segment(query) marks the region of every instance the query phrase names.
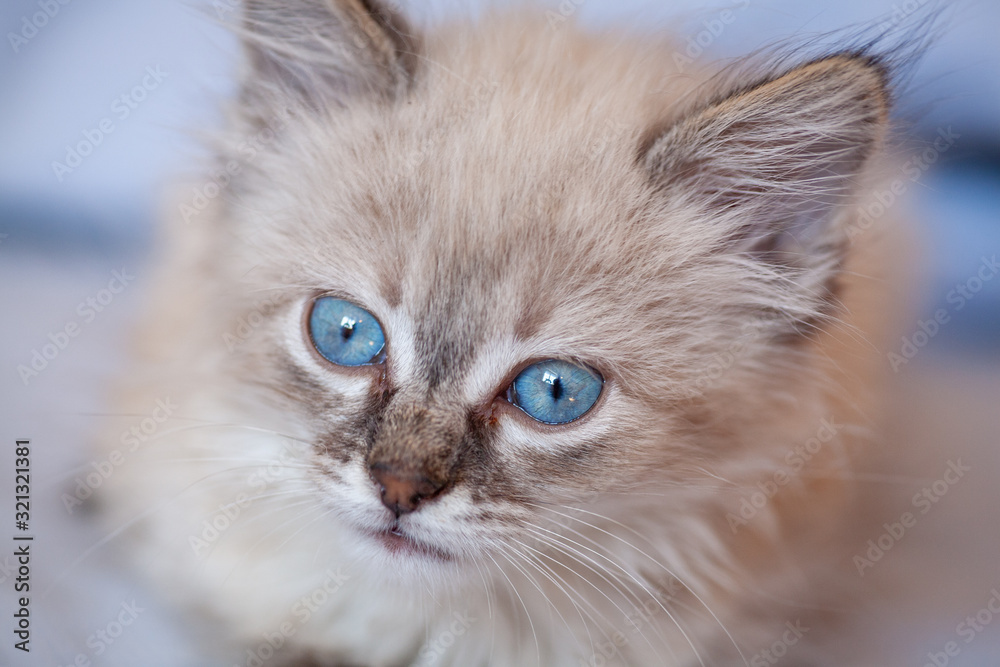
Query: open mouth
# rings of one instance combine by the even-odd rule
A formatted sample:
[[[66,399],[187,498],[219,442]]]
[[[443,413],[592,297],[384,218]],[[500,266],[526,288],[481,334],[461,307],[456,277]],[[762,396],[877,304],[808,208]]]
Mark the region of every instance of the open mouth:
[[[453,559],[451,555],[441,549],[416,540],[397,525],[393,525],[390,529],[370,531],[374,538],[388,550],[392,553],[404,556],[421,556],[438,560],[449,561]]]

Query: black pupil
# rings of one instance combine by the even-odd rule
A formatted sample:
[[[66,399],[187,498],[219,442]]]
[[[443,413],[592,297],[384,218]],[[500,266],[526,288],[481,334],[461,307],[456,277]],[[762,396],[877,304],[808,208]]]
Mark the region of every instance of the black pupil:
[[[340,329],[340,333],[341,337],[344,342],[348,341],[353,336],[354,332],[354,324],[345,322],[341,325]]]
[[[561,378],[557,377],[552,381],[551,386],[551,394],[554,401],[558,401],[560,399],[564,392],[561,380]]]

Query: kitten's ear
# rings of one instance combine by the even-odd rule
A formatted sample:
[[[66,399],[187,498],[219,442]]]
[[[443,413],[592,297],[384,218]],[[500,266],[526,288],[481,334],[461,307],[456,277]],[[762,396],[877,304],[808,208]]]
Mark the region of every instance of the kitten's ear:
[[[769,263],[834,273],[846,240],[845,230],[834,224],[841,204],[849,202],[866,162],[882,142],[888,123],[889,96],[887,71],[875,60],[863,55],[843,54],[812,62],[779,76],[736,91],[690,114],[665,131],[654,134],[642,159],[657,184],[688,206],[696,206],[714,227],[727,250],[751,253]],[[815,288],[834,276],[813,276]]]
[[[243,79],[243,94],[251,106],[282,99],[314,108],[348,103],[352,99],[361,96],[390,99],[406,90],[414,74],[417,40],[402,17],[375,0],[244,0],[243,24],[240,32],[249,57],[250,70]]]

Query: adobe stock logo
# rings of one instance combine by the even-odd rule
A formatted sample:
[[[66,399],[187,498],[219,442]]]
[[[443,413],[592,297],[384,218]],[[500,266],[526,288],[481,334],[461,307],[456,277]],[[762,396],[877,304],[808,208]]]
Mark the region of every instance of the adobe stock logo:
[[[36,4],[42,10],[29,16],[22,16],[20,32],[16,33],[12,31],[8,32],[7,37],[15,54],[32,39],[59,14],[63,6],[69,4],[71,0],[37,0]]]
[[[961,135],[948,126],[938,128],[937,133],[932,142],[910,158],[899,167],[900,176],[869,193],[869,201],[860,208],[856,219],[846,229],[847,238],[852,244],[876,224],[909,190],[912,184],[919,182],[922,177],[940,158],[946,152],[955,146]]]
[[[990,257],[983,256],[977,271],[965,280],[957,284],[945,295],[945,300],[949,307],[937,309],[928,320],[918,320],[916,328],[908,335],[902,336],[900,347],[896,350],[887,352],[887,359],[893,371],[898,372],[901,367],[909,363],[940,331],[942,327],[951,321],[953,314],[960,311],[992,280],[1000,273],[1000,263],[995,254]]]
[[[802,470],[820,451],[828,443],[836,438],[842,427],[831,418],[821,418],[819,428],[814,435],[787,452],[784,458],[784,466],[780,466],[774,470],[765,478],[757,482],[756,489],[741,495],[738,513],[728,512],[725,517],[734,535],[756,517],[767,505],[780,489],[792,483],[800,475]]]
[[[942,646],[940,651],[930,651],[926,654],[929,661],[924,663],[923,667],[946,667],[951,663],[951,659],[960,655],[965,645],[970,644],[993,623],[996,619],[1000,618],[1000,590],[994,586],[990,591],[991,596],[979,610],[966,616],[955,628],[955,634],[963,641],[952,640],[948,641]]]
[[[37,377],[68,347],[72,340],[83,331],[83,326],[92,323],[135,278],[124,269],[112,271],[111,277],[106,286],[78,304],[76,312],[83,321],[69,320],[61,329],[49,333],[44,344],[31,350],[29,362],[20,364],[15,368],[24,386],[28,386],[33,379]]]
[[[547,21],[550,29],[554,29],[559,27],[569,19],[586,0],[563,0],[559,4],[558,9],[558,13],[550,10],[546,12]]]
[[[120,441],[123,447],[112,450],[103,459],[91,461],[86,475],[75,477],[76,485],[72,494],[63,492],[61,499],[67,512],[72,515],[76,507],[82,506],[87,499],[109,479],[118,468],[126,463],[129,454],[137,451],[141,445],[151,439],[165,422],[173,416],[178,407],[168,397],[157,399],[151,413],[120,434]]]
[[[927,514],[939,502],[946,496],[949,492],[973,468],[962,463],[961,458],[947,461],[947,466],[939,479],[924,487],[910,498],[913,509],[919,510],[919,514],[906,510],[894,520],[882,523],[883,532],[876,537],[867,541],[866,550],[855,555],[852,560],[861,577],[878,562],[905,537],[908,532],[917,525],[919,516]]]
[[[726,27],[734,23],[738,17],[737,12],[747,9],[750,4],[750,0],[740,0],[740,4],[733,9],[724,9],[714,16],[710,18],[702,20],[701,25],[702,29],[688,36],[683,51],[674,51],[673,60],[679,72],[684,72],[686,66],[692,64],[705,53],[708,48],[725,32]]]
[[[755,654],[749,661],[750,667],[766,667],[777,664],[788,652],[791,647],[795,646],[810,629],[802,624],[797,618],[794,623],[790,621],[785,623],[785,629],[781,636],[768,647]]]

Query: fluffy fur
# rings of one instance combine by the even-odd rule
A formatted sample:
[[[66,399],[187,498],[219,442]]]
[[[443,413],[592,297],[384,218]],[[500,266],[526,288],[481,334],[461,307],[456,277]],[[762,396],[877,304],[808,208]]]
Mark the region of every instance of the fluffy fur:
[[[798,665],[825,663],[817,647],[836,600],[835,547],[849,521],[851,463],[878,413],[871,394],[880,301],[871,261],[876,234],[848,241],[887,131],[889,96],[885,63],[858,49],[791,66],[758,69],[739,80],[678,72],[672,42],[633,35],[586,33],[570,23],[552,27],[541,12],[518,11],[416,32],[397,14],[362,0],[247,1],[244,33],[248,67],[228,131],[219,141],[218,166],[233,175],[209,208],[179,219],[139,343],[122,411],[147,412],[158,398],[171,398],[179,414],[115,473],[105,498],[110,526],[128,525],[136,562],[163,584],[164,595],[201,615],[219,655],[243,665],[279,646],[268,664],[514,666],[743,664],[784,636],[787,622],[812,628],[789,647]],[[524,363],[548,357],[579,361],[600,370],[607,384],[597,406],[579,421],[557,427],[535,423],[503,400],[504,390]],[[319,358],[303,331],[304,312],[318,293],[345,297],[376,314],[389,340],[385,365],[344,370]],[[403,541],[383,539],[394,523],[368,470],[379,459],[444,476],[447,491],[399,520]],[[810,441],[822,446],[747,519],[741,505]]]

